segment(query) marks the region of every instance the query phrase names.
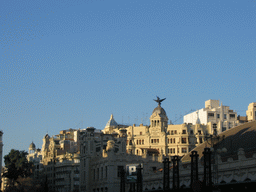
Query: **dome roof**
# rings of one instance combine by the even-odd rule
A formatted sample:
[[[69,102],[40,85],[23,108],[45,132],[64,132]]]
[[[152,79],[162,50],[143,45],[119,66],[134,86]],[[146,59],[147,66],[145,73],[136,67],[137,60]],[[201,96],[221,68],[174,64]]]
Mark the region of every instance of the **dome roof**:
[[[36,149],[36,147],[34,143],[33,142],[29,145],[29,149]]]
[[[107,123],[106,126],[107,127],[114,126],[118,126],[118,123],[114,120],[113,115],[112,113],[110,119]]]
[[[157,114],[166,116],[166,113],[164,109],[159,105],[153,110],[153,114],[154,113],[156,112]]]

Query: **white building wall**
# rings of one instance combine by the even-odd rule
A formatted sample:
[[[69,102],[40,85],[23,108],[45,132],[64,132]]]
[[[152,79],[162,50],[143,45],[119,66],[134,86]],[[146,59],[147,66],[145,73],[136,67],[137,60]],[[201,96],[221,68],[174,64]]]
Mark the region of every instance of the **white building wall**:
[[[191,123],[195,126],[198,116],[201,124],[205,124],[206,126],[207,122],[207,111],[204,110],[204,108],[201,109],[186,115],[183,118],[183,122],[186,123]]]

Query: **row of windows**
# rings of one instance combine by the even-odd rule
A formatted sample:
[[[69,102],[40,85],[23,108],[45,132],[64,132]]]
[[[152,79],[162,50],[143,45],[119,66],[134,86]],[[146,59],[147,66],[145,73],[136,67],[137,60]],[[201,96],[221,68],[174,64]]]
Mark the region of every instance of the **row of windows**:
[[[136,141],[137,145],[144,145],[144,139],[141,139]],[[126,144],[128,145],[132,145],[132,140],[127,140]]]
[[[171,143],[175,143],[175,138],[171,138],[167,140],[168,144]],[[181,143],[187,143],[187,138],[182,138],[181,141]]]
[[[171,135],[173,135],[177,134],[177,130],[170,130],[172,131],[168,131],[168,133]],[[186,130],[182,130],[182,134],[187,134],[187,131]],[[193,134],[193,130],[190,130],[190,134]],[[198,132],[201,136],[201,130],[198,130]]]
[[[161,121],[157,120],[154,121],[153,119],[151,122],[151,126],[153,127],[162,125],[161,124]],[[163,126],[166,126],[167,124],[164,120],[162,123]]]
[[[171,143],[175,143],[175,138],[170,138],[172,139],[168,139],[168,144]]]
[[[128,132],[128,135],[132,134],[130,133],[132,132]],[[141,131],[139,135],[142,135],[142,133]]]
[[[151,139],[151,143],[159,143],[159,139]]]
[[[137,140],[137,145],[141,145],[142,144],[143,146],[144,142],[144,139],[140,140]]]
[[[214,118],[214,113],[208,113],[208,118]],[[230,119],[231,118],[235,118],[235,114],[229,114]],[[227,114],[224,114],[224,119],[227,119]],[[220,119],[220,114],[216,114],[218,119],[219,117]]]
[[[104,175],[103,167],[99,168],[93,169],[93,179],[96,180],[103,179],[103,173]],[[105,168],[105,178],[107,178],[108,170],[106,165]]]
[[[173,154],[175,154],[175,148],[168,148],[168,153]],[[182,153],[187,153],[187,148],[181,148],[182,152],[181,150]],[[179,148],[177,148],[177,153],[179,153]]]

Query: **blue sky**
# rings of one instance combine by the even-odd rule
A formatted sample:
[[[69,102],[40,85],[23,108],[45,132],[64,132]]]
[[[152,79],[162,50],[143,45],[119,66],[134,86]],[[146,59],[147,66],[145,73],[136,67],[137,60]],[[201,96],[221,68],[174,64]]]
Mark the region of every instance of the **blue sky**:
[[[60,130],[72,128],[85,128],[89,126],[93,126],[99,129],[103,129],[112,112],[117,123],[141,123],[148,124],[151,113],[157,105],[153,100],[158,96],[167,99],[161,104],[166,111],[169,119],[177,124],[182,122],[181,116],[192,110],[196,110],[204,107],[204,102],[209,99],[218,99],[235,110],[241,115],[245,115],[249,103],[256,101],[256,75],[256,51],[255,39],[256,25],[256,1],[250,0],[225,1],[221,0],[163,0],[159,1],[147,0],[133,0],[129,1],[115,0],[92,0],[88,1],[80,0],[45,1],[31,0],[18,1],[10,0],[2,0],[0,8],[0,76],[1,80],[0,101],[0,127],[3,131],[4,155],[12,149],[27,150],[29,145],[33,140],[37,147],[41,148],[43,136],[47,133],[51,135],[58,134]]]

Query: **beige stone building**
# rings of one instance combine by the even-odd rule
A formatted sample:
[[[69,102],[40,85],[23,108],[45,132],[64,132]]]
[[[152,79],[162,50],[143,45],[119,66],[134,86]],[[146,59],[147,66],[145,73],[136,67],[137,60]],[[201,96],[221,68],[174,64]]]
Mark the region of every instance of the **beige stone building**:
[[[79,170],[80,162],[79,137],[79,130],[70,129],[68,130],[64,130],[60,131],[60,134],[51,137],[47,134],[43,139],[42,154],[42,161],[44,166],[44,170],[47,177],[48,186],[50,190],[54,190],[60,192],[71,192],[79,190],[79,182],[80,172]]]
[[[8,184],[8,178],[7,177],[3,177],[3,174],[7,172],[7,168],[6,167],[2,167],[1,174],[1,191],[4,191],[6,188]]]
[[[238,120],[237,119],[237,113],[233,110],[231,110],[229,106],[224,106],[219,104],[219,100],[209,100],[205,101],[205,108],[203,108],[194,112],[188,114],[184,116],[183,121],[185,123],[191,123],[194,125],[197,123],[201,124],[206,125],[209,127],[209,133],[213,135],[215,127],[216,124],[216,130],[218,134],[224,131],[236,126],[240,124]]]
[[[126,167],[126,165],[133,164],[142,164],[144,170],[143,173],[145,175],[149,175],[153,173],[162,167],[163,155],[156,150],[149,149],[143,151],[141,155],[137,155],[125,152],[127,151],[126,146],[127,138],[126,129],[121,128],[115,132],[97,135],[95,132],[93,127],[88,127],[85,131],[81,132],[80,143],[81,154],[80,155],[81,159],[80,170],[80,192],[112,192],[120,190],[120,170]],[[126,185],[126,192],[129,189],[129,185]],[[113,115],[112,117],[112,123],[113,121]]]
[[[256,102],[252,102],[254,103],[250,103],[248,107],[248,110],[246,112],[247,120],[250,121],[256,120]]]
[[[128,154],[141,155],[145,152],[153,149],[159,153],[170,156],[177,155],[182,156],[204,141],[206,135],[210,132],[207,125],[197,124],[187,123],[176,125],[168,124],[168,118],[166,113],[164,109],[159,104],[153,111],[150,117],[150,125],[145,125],[141,124],[138,126],[134,125],[130,126],[119,125],[114,119],[112,114],[103,132],[105,134],[118,134],[121,127],[127,130],[127,137],[126,146]]]
[[[27,159],[29,162],[33,162],[34,166],[34,170],[32,171],[34,171],[33,176],[38,179],[40,176],[40,175],[43,171],[43,167],[42,154],[40,148],[36,149],[36,145],[32,142],[29,147],[29,152],[27,156]]]
[[[168,117],[160,102],[157,107],[154,109],[150,118],[150,125],[142,125],[144,124],[129,126],[121,125],[117,123],[112,114],[102,133],[95,133],[95,128],[91,127],[80,133],[80,155],[81,159],[80,170],[80,191],[94,192],[119,191],[120,178],[118,176],[118,170],[125,167],[128,164],[142,164],[145,169],[143,175],[152,179],[152,175],[156,175],[157,171],[162,169],[162,162],[164,157],[169,157],[174,155],[183,156],[191,150],[205,141],[205,137],[209,132],[207,125],[198,124],[192,125],[192,123],[176,125],[168,124]],[[145,185],[144,189],[150,187]]]

